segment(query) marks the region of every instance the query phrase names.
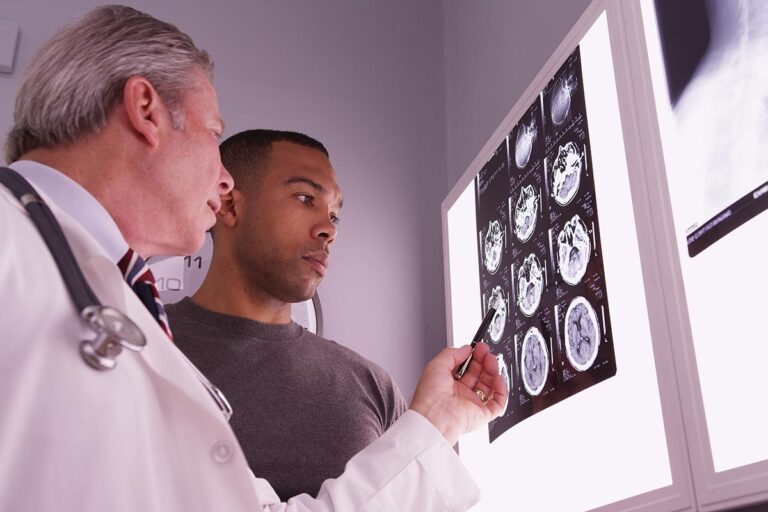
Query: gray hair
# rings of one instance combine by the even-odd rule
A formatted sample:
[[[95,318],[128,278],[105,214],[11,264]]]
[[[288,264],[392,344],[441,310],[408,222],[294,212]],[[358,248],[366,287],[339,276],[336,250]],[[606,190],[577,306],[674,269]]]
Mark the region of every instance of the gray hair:
[[[74,142],[103,128],[116,104],[122,97],[124,85],[131,76],[142,76],[152,84],[170,111],[175,129],[183,127],[182,96],[191,86],[194,72],[198,71],[212,80],[213,64],[208,54],[195,46],[190,37],[174,26],[130,7],[112,5],[96,8],[55,34],[38,52],[27,70],[24,81],[16,98],[13,127],[8,135],[4,150],[6,160],[11,164],[26,152],[39,147],[49,147]]]

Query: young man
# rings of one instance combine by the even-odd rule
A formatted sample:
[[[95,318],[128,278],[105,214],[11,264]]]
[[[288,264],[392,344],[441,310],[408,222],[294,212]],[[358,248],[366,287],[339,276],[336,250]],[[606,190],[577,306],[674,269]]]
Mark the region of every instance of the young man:
[[[214,247],[210,269],[200,289],[193,296],[167,308],[178,347],[224,392],[235,411],[231,423],[253,472],[269,480],[282,500],[304,492],[316,496],[324,479],[339,477],[350,458],[385,432],[406,409],[406,403],[394,381],[383,369],[347,348],[310,333],[291,320],[291,304],[311,298],[330,266],[330,249],[336,237],[342,197],[326,148],[318,141],[300,133],[266,130],[250,130],[234,135],[221,144],[222,161],[235,180],[236,188],[222,196],[222,207],[213,231]]]
[[[141,263],[136,255],[183,254],[198,249],[220,206],[219,196],[230,192],[233,180],[221,164],[217,140],[222,130],[208,55],[176,28],[128,7],[104,5],[56,34],[35,56],[17,97],[14,125],[4,147],[7,161],[35,187],[20,197],[0,185],[0,288],[3,292],[0,331],[0,510],[228,510],[431,510],[467,508],[477,497],[473,484],[450,447],[458,436],[498,415],[506,393],[493,356],[481,344],[471,374],[456,382],[449,376],[452,368],[470,349],[445,350],[427,366],[409,410],[376,442],[352,459],[343,475],[325,486],[316,500],[301,495],[282,505],[266,480],[254,479],[223,412],[224,403],[206,380],[189,364],[165,332],[161,304],[143,303],[132,287],[152,275],[131,265],[127,270],[130,286],[115,262]],[[48,203],[77,262],[66,273],[79,266],[99,302],[120,311],[143,333],[147,345],[138,353],[112,346],[95,354],[83,349],[104,327],[76,309],[51,252],[62,255],[64,243],[49,249],[28,212],[39,211],[41,201]],[[112,370],[97,371],[93,366],[95,355],[104,363],[118,362]],[[123,320],[112,325],[121,334],[131,324]],[[477,390],[492,398],[483,404]]]

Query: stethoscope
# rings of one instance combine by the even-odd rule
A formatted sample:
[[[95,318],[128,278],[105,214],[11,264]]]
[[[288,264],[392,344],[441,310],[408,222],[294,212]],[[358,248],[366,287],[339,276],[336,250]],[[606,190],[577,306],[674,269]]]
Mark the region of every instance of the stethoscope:
[[[34,224],[40,233],[57,265],[80,318],[96,334],[92,339],[82,341],[80,345],[80,354],[89,366],[100,371],[113,370],[117,364],[117,358],[124,349],[135,352],[141,352],[147,344],[144,334],[132,320],[119,310],[102,304],[89,285],[78,264],[60,225],[50,209],[29,182],[14,170],[2,167],[0,171],[0,182],[12,192],[26,210]],[[208,391],[227,420],[232,416],[232,408],[220,390],[215,386],[187,359],[189,364]]]

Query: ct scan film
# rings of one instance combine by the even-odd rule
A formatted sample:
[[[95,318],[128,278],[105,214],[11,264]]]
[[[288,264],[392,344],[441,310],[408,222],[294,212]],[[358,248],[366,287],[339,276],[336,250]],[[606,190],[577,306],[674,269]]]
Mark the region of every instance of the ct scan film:
[[[505,413],[489,425],[490,442],[528,417],[614,375],[616,370],[607,294],[601,253],[598,214],[584,97],[579,48],[577,47],[475,178],[475,190],[481,306],[483,313],[500,298],[499,307],[484,338],[496,353],[502,375],[509,382],[510,396]]]

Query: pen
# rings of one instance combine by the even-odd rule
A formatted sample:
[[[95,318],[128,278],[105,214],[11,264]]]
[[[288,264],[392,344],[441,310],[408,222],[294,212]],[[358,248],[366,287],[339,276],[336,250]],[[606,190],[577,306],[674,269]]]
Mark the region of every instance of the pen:
[[[471,362],[473,353],[476,345],[481,340],[485,333],[498,308],[501,298],[498,296],[492,307],[488,310],[479,327],[471,343],[472,351],[465,361],[458,367],[454,374],[454,378],[457,380],[461,378],[465,373],[468,367]]]

